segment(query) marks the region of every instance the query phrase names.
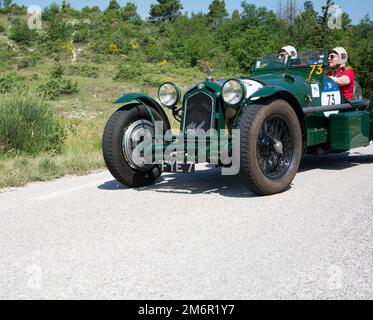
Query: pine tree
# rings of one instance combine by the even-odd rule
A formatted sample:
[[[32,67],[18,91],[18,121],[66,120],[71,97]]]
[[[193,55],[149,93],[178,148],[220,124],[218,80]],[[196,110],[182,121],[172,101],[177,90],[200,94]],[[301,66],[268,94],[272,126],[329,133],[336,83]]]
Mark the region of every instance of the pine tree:
[[[108,6],[105,11],[105,19],[110,22],[112,26],[116,26],[118,23],[119,18],[120,20],[120,6],[116,0],[110,0],[110,2]]]
[[[122,18],[124,21],[133,20],[139,20],[140,18],[140,17],[137,12],[137,8],[136,4],[131,2],[127,2],[125,6],[122,8],[121,13]]]
[[[233,20],[237,21],[241,19],[239,11],[237,9],[232,12],[232,17],[231,15],[232,20]]]
[[[150,15],[149,20],[152,21],[175,21],[176,18],[181,15],[181,11],[183,7],[180,2],[180,0],[157,0],[158,4],[152,4],[151,7],[149,15]]]
[[[304,4],[304,11],[300,15],[296,17],[292,29],[292,35],[293,45],[298,48],[307,49],[314,49],[316,46],[316,41],[315,37],[318,29],[318,25],[317,14],[311,1],[306,1]]]
[[[12,0],[0,0],[0,8],[5,8],[9,6],[10,4],[11,6]]]
[[[116,0],[110,0],[110,2],[106,10],[107,11],[116,11],[120,10],[120,6]]]
[[[311,14],[316,16],[317,14],[318,13],[314,10],[314,6],[312,1],[308,0],[304,2],[304,9],[305,11],[310,13]]]
[[[209,11],[207,15],[207,16],[209,23],[216,26],[224,20],[224,18],[228,17],[229,15],[226,9],[224,0],[213,0],[211,4],[209,6]]]
[[[328,25],[328,20],[329,22],[330,16],[329,9],[334,5],[334,1],[332,0],[327,0],[326,5],[322,7],[322,15],[318,16],[318,25],[317,32],[315,36],[315,44],[318,49],[326,50],[330,49],[333,44],[332,34],[331,30]]]

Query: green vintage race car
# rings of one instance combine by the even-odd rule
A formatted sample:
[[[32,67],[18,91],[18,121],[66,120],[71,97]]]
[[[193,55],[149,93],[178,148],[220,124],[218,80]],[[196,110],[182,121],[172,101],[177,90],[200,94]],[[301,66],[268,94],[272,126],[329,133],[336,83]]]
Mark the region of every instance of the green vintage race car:
[[[222,167],[226,174],[239,174],[244,184],[253,192],[259,195],[270,195],[282,192],[288,189],[297,173],[302,155],[307,154],[321,154],[346,151],[354,148],[368,146],[373,138],[373,103],[363,99],[360,86],[356,80],[354,100],[348,102],[335,83],[326,74],[328,53],[316,51],[299,53],[296,59],[290,59],[285,63],[279,61],[277,54],[257,59],[250,76],[216,81],[210,72],[206,80],[190,88],[183,96],[177,85],[169,82],[162,85],[159,90],[158,101],[142,93],[128,93],[116,100],[121,106],[108,121],[103,138],[103,153],[108,169],[118,181],[130,187],[141,187],[152,184],[165,172],[194,173],[195,163],[208,162]],[[171,132],[170,122],[163,107],[170,109],[173,115],[180,123],[180,133]]]

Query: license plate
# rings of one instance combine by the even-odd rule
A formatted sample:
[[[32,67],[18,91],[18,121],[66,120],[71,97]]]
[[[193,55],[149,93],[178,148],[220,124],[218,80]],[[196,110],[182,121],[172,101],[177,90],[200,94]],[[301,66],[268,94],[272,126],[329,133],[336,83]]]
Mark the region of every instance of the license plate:
[[[165,161],[160,164],[163,172],[168,173],[180,173],[187,174],[194,173],[195,171],[195,165],[196,164],[187,162],[188,163],[178,162],[169,162]]]

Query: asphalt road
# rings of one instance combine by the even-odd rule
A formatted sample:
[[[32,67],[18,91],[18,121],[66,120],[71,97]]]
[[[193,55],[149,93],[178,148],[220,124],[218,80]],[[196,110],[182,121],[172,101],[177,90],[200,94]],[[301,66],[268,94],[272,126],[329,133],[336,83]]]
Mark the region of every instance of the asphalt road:
[[[319,158],[306,157],[290,190],[282,194],[264,198],[255,196],[243,187],[237,177],[222,177],[218,169],[199,166],[200,172],[190,176],[167,174],[154,186],[131,190],[120,185],[105,171],[82,177],[68,177],[53,182],[33,184],[24,188],[2,191],[0,197],[0,298],[7,299],[280,299],[373,299],[373,145],[367,148],[354,150],[349,154],[342,154]]]

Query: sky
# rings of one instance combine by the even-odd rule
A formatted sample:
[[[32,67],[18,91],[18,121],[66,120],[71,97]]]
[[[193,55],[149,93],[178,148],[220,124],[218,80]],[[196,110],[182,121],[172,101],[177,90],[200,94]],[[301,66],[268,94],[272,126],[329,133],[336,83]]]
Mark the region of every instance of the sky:
[[[354,24],[358,23],[368,12],[371,18],[373,18],[373,1],[369,0],[335,0],[335,4],[340,5],[343,11],[348,13]],[[184,10],[190,12],[199,12],[197,11],[207,12],[209,5],[213,0],[181,0]],[[157,3],[157,0],[117,0],[120,5],[124,5],[127,1],[136,3],[138,11],[142,18],[147,18],[151,4]],[[108,7],[109,0],[66,0],[74,7],[79,9],[87,5],[92,6],[97,5],[102,8]],[[42,8],[49,6],[53,2],[60,4],[63,0],[57,0],[53,1],[49,0],[13,0],[15,3],[27,6],[34,5],[38,5]],[[247,1],[248,3],[252,3],[258,6],[263,6],[276,11],[278,7],[279,0],[256,0],[254,1]],[[241,4],[242,0],[226,0],[226,6],[229,13],[236,9],[241,10]],[[315,0],[313,1],[316,11],[321,12],[322,5],[326,3],[326,0]],[[298,0],[298,6],[302,7],[304,0]]]

